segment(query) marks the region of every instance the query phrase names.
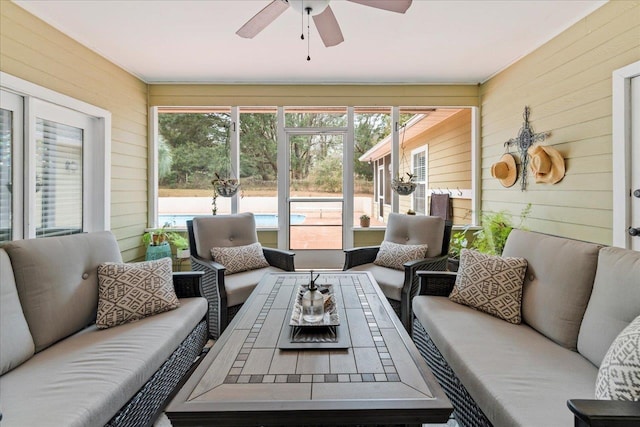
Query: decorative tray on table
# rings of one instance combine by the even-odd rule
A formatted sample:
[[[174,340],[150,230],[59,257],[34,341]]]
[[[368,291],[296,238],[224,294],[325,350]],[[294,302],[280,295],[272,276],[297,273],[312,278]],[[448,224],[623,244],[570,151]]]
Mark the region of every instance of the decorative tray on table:
[[[350,344],[350,334],[347,326],[340,323],[340,318],[344,316],[344,310],[338,304],[333,285],[325,284],[318,286],[318,291],[324,296],[324,316],[319,322],[308,322],[302,318],[302,297],[308,289],[308,285],[301,285],[296,291],[292,305],[284,319],[284,323],[278,341],[278,349],[327,349],[348,348]]]
[[[323,295],[324,301],[324,316],[319,322],[310,322],[303,319],[302,299],[304,294],[308,289],[309,285],[301,285],[298,290],[290,319],[289,325],[293,327],[321,327],[338,326],[340,323],[339,317],[337,309],[336,300],[332,285],[328,284],[329,285],[318,285],[318,291]]]

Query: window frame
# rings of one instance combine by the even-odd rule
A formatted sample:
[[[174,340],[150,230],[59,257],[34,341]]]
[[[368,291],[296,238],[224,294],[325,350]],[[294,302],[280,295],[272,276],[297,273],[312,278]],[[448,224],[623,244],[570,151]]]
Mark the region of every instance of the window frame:
[[[22,98],[23,109],[22,113],[23,119],[21,141],[14,142],[13,181],[14,194],[13,213],[13,231],[12,240],[36,237],[34,217],[35,213],[34,196],[27,191],[34,186],[35,172],[35,157],[31,155],[35,146],[35,118],[38,110],[44,103],[54,109],[64,109],[86,116],[92,123],[90,134],[86,135],[86,141],[83,145],[83,232],[110,230],[111,201],[111,113],[104,109],[0,71],[0,89]]]
[[[415,164],[415,158],[417,155],[424,154],[424,180],[420,180],[416,178],[416,182],[417,186],[424,185],[424,212],[419,212],[416,208],[416,204],[415,199],[416,195],[415,191],[412,195],[411,200],[411,209],[415,211],[417,214],[426,215],[427,213],[428,181],[429,176],[428,159],[428,144],[424,145],[412,150],[411,153],[410,169],[412,174],[414,174],[416,165]]]

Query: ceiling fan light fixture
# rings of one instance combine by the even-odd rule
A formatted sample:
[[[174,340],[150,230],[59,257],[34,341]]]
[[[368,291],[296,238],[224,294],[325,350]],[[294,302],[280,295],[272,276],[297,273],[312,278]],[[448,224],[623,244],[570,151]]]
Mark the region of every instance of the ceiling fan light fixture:
[[[329,0],[288,0],[289,5],[295,10],[301,14],[313,16],[321,14],[329,5]],[[311,11],[307,11],[308,8]]]

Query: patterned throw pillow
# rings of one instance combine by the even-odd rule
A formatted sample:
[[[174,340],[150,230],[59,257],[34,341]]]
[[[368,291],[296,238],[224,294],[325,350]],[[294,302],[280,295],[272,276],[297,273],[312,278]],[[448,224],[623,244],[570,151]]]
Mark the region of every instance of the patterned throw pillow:
[[[599,369],[596,381],[596,398],[603,400],[615,400],[640,401],[640,315],[634,320],[616,337],[606,354]]]
[[[226,267],[225,275],[267,267],[270,265],[266,260],[260,243],[258,242],[249,245],[232,247],[215,247],[211,249],[212,256],[215,261]]]
[[[527,267],[527,262],[524,258],[492,256],[480,253],[474,250],[462,249],[459,268],[454,287],[449,297],[452,301],[472,307],[515,324],[521,323],[521,307],[524,277]]]
[[[126,264],[116,263],[104,263],[98,266],[98,283],[99,287],[98,310],[96,324],[98,328],[103,329],[142,319],[149,316],[174,309],[180,305],[174,289],[172,277],[172,261],[169,257],[157,260]]]
[[[427,244],[414,245],[404,244],[399,244],[388,241],[383,241],[376,257],[374,264],[398,270],[404,270],[403,264],[409,261],[425,258],[428,248]]]

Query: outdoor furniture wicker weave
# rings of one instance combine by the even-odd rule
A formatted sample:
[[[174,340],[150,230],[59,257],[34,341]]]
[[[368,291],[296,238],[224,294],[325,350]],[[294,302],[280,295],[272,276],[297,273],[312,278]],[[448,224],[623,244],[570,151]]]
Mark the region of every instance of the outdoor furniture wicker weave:
[[[118,242],[110,231],[8,242],[0,251],[1,320],[0,325],[2,375],[0,379],[2,426],[136,426],[151,425],[202,351],[207,341],[206,300],[200,297],[200,281],[202,273],[174,273],[173,282],[180,304],[177,308],[135,321],[100,330],[94,325],[98,304],[98,265],[104,262],[122,263]]]
[[[224,265],[213,260],[211,249],[215,247],[234,247],[250,245],[258,242],[255,219],[252,213],[242,213],[230,215],[200,216],[186,222],[187,226],[191,256],[191,267],[193,271],[203,271],[204,275],[202,284],[203,294],[207,299],[209,304],[208,320],[210,337],[217,339],[241,307],[265,273],[271,272],[294,271],[294,252],[262,247],[262,251],[269,266],[251,270],[228,274]]]
[[[400,244],[428,244],[427,257],[403,263],[404,270],[398,270],[374,264],[381,246],[362,247],[345,250],[345,258],[344,271],[366,271],[371,272],[405,327],[409,332],[411,327],[411,300],[418,293],[419,285],[419,280],[415,273],[419,270],[427,270],[442,271],[446,270],[452,225],[451,221],[446,221],[439,217],[427,216],[416,216],[391,213],[388,218],[388,223],[385,233],[384,240]]]
[[[522,324],[514,324],[467,306],[453,302],[448,297],[456,281],[456,273],[418,271],[421,282],[420,295],[413,300],[413,340],[454,406],[454,415],[460,427],[479,426],[570,426],[582,426],[640,426],[640,403],[618,400],[593,400],[596,395],[596,379],[607,352],[616,338],[640,313],[640,253],[515,229],[508,237],[503,256],[526,258],[528,266],[525,274],[522,302]]]

